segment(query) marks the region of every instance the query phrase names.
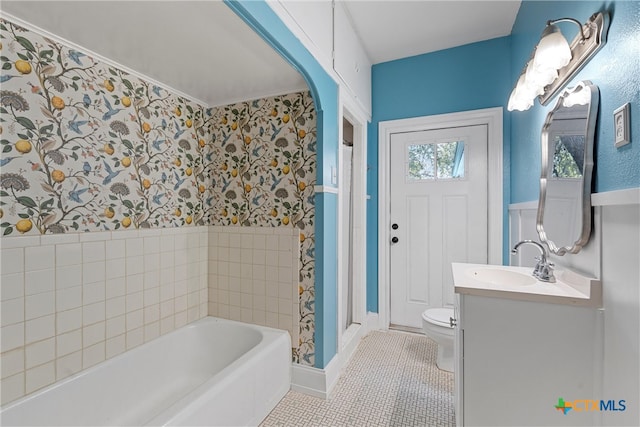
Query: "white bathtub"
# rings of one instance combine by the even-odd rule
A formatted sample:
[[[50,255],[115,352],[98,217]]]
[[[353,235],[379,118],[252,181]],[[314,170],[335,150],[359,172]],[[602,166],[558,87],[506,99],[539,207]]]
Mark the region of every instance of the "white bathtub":
[[[288,332],[210,317],[207,317],[147,343],[8,405],[0,413],[0,425],[83,425],[87,426],[110,425],[256,425],[263,420],[290,388],[291,370],[291,344]]]

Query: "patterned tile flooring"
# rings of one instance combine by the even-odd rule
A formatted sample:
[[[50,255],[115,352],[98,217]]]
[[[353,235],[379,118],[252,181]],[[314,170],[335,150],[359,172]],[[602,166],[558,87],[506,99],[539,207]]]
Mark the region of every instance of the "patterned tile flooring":
[[[362,340],[356,352],[338,381],[329,399],[325,400],[290,391],[263,422],[260,427],[301,426],[450,426],[455,426],[453,387],[453,374],[438,369],[435,362],[437,351],[436,343],[422,335],[393,331],[373,331]]]

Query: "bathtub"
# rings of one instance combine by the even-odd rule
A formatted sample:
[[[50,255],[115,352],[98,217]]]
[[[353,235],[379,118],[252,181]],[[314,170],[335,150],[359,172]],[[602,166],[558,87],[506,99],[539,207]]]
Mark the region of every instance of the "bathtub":
[[[263,420],[290,388],[291,372],[291,344],[289,334],[284,331],[215,318],[207,317],[165,335],[5,406],[0,413],[0,425],[81,425],[85,426],[110,425],[192,425],[257,425]]]

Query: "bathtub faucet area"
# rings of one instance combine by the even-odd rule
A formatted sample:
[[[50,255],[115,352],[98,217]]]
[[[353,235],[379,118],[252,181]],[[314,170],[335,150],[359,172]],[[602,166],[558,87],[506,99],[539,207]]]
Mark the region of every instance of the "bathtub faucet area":
[[[532,274],[538,279],[543,282],[555,283],[555,277],[553,271],[554,264],[548,261],[548,257],[547,252],[543,245],[533,240],[522,240],[515,245],[511,252],[512,255],[517,255],[519,247],[525,244],[530,244],[536,247],[540,252],[540,256],[535,258],[538,261]]]

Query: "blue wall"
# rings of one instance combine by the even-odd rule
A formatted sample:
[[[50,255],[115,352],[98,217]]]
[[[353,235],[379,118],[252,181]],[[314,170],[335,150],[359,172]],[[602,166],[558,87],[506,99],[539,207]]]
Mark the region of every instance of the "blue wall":
[[[372,121],[368,130],[368,166],[367,189],[371,197],[367,206],[367,311],[378,312],[377,288],[378,284],[378,229],[387,225],[378,223],[378,124],[382,121],[496,107],[505,106],[504,133],[505,137],[504,156],[506,163],[509,158],[509,122],[506,111],[506,102],[512,87],[510,60],[510,37],[504,37],[437,52],[374,65],[372,69]],[[505,167],[505,194],[508,195],[509,182],[508,163]],[[509,202],[506,196],[505,205]]]
[[[551,2],[523,1],[512,31],[511,54],[514,62],[510,82],[515,81],[538,40],[547,20],[569,16],[584,22],[595,12],[606,10],[612,15],[607,44],[601,50],[567,86],[573,86],[578,80],[590,80],[600,88],[600,105],[595,154],[595,193],[640,186],[640,147],[638,140],[640,133],[640,1],[595,2],[591,1],[555,1]],[[540,173],[540,131],[547,113],[552,109],[556,98],[544,108],[537,103],[528,112],[511,112],[511,202],[537,200],[539,192],[538,181]],[[632,143],[618,149],[613,146],[613,111],[627,102],[631,102]],[[558,25],[570,42],[575,35],[578,27],[569,23],[562,23]]]
[[[318,122],[317,185],[331,185],[331,168],[337,166],[338,158],[338,86],[317,61],[277,16],[264,0],[258,1],[244,1],[226,0],[226,4],[302,74],[308,84],[316,104],[317,118]],[[316,197],[316,205],[315,312],[315,329],[314,333],[315,355],[315,367],[324,368],[337,352],[337,200],[335,195],[319,193]]]

